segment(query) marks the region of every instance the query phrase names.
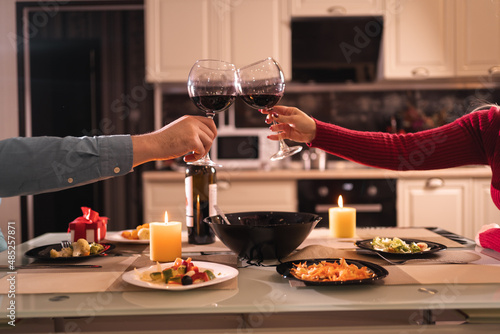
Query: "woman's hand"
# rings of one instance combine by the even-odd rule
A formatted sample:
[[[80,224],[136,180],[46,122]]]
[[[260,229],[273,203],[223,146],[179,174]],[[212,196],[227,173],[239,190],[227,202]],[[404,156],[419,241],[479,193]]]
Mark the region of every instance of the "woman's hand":
[[[267,111],[262,109],[260,113],[267,114],[266,123],[271,124],[274,119],[278,124],[271,125],[270,130],[277,133],[270,135],[267,137],[272,140],[279,140],[280,136],[283,139],[290,139],[297,142],[309,143],[312,142],[316,135],[316,121],[297,108],[293,107],[276,106],[271,110]]]
[[[158,130],[148,134],[132,136],[134,157],[133,162],[134,167],[145,162],[155,160],[164,160],[173,159],[185,155],[184,159],[186,162],[195,161],[202,157],[208,152],[217,133],[217,129],[213,120],[202,116],[184,116]]]

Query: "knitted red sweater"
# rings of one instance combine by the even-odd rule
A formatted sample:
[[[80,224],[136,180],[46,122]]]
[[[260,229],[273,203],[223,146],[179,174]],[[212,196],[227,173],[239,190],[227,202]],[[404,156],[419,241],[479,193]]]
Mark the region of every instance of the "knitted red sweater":
[[[317,130],[315,139],[311,142],[310,146],[319,148],[337,156],[369,166],[397,171],[416,170],[427,170],[447,168],[474,164],[489,165],[492,171],[491,196],[496,206],[500,209],[500,151],[495,149],[500,140],[500,108],[492,107],[491,109],[478,111],[466,115],[449,124],[436,128],[415,133],[405,134],[393,134],[378,132],[367,132],[351,130],[316,120]],[[496,248],[500,248],[500,234]]]
[[[380,132],[367,132],[351,130],[316,120],[317,130],[315,139],[311,142],[310,146],[319,148],[334,155],[369,166],[397,171],[416,170],[427,170],[447,168],[473,164],[490,165],[492,170],[492,176],[491,195],[496,206],[500,209],[500,153],[496,149],[497,143],[500,143],[500,109],[494,108],[478,111],[466,115],[449,124],[436,128],[415,133],[403,134],[392,134]]]

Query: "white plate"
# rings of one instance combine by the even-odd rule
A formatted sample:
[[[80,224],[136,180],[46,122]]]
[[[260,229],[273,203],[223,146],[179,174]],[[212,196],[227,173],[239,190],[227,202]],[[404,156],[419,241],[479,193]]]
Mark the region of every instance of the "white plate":
[[[202,270],[210,269],[215,274],[216,278],[206,282],[196,283],[189,285],[158,283],[147,282],[140,279],[136,271],[132,270],[123,274],[122,279],[127,282],[134,285],[147,288],[165,290],[187,290],[199,288],[216,284],[227,281],[238,276],[238,270],[228,266],[216,263],[200,261],[193,261],[193,264]],[[155,265],[148,267],[144,267],[136,270],[140,273],[151,270],[156,271],[157,265]],[[160,263],[162,270],[172,266],[174,262],[168,263]]]
[[[145,244],[149,244],[149,239],[135,240],[137,239],[129,239],[125,238],[120,234],[124,231],[119,231],[117,232],[107,232],[106,235],[105,240],[109,241],[125,243]],[[134,231],[132,230],[124,230],[127,231]]]

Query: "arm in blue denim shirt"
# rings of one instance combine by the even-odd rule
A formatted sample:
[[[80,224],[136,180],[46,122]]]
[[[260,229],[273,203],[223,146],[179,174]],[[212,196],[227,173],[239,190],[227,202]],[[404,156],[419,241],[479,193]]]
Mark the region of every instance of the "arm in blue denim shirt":
[[[212,119],[204,117],[186,115],[153,132],[140,135],[121,135],[90,137],[45,137],[13,138],[0,141],[0,197],[4,197],[33,194],[64,189],[97,181],[107,178],[129,173],[133,167],[150,161],[172,159],[183,156],[186,162],[195,161],[207,153],[217,132],[216,126]]]
[[[131,135],[116,135],[114,136],[82,137],[48,137],[12,138],[0,141],[0,197],[4,197],[33,194],[64,189],[85,184],[115,176],[127,174],[133,169],[133,148]]]

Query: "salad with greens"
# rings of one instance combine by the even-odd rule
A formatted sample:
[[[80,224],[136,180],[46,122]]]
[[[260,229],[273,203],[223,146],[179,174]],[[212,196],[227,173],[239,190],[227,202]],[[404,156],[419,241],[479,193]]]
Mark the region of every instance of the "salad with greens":
[[[387,252],[394,253],[419,253],[424,252],[430,250],[427,244],[423,242],[412,242],[409,244],[397,237],[393,238],[387,238],[375,237],[371,242],[372,247],[374,250]]]

